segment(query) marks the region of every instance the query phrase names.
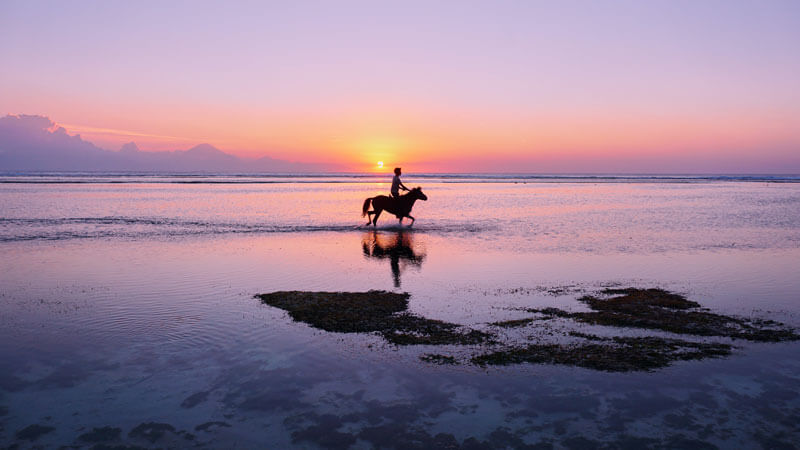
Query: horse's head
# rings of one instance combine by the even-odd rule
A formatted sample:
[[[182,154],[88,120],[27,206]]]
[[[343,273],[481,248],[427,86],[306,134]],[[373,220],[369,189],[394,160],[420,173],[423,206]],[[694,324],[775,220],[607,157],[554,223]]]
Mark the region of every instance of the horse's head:
[[[422,192],[421,187],[416,187],[412,189],[411,188],[410,194],[416,199],[427,201],[427,196]]]

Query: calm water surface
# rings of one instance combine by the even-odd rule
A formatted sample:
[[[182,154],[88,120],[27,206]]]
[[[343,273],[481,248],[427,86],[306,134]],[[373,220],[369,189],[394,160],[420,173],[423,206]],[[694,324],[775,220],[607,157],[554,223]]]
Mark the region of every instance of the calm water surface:
[[[579,295],[609,285],[659,287],[681,292],[716,312],[774,319],[800,328],[800,183],[769,180],[460,179],[407,176],[406,185],[422,185],[430,200],[415,205],[413,231],[384,215],[376,231],[365,227],[359,211],[364,198],[388,192],[388,184],[372,178],[281,178],[173,177],[53,176],[0,178],[0,443],[26,446],[95,445],[79,436],[101,426],[120,428],[120,434],[105,443],[160,447],[250,448],[267,446],[332,447],[520,447],[537,444],[558,448],[698,446],[790,448],[800,441],[800,344],[757,344],[735,341],[737,348],[729,358],[678,363],[654,372],[608,373],[566,366],[524,365],[500,368],[425,364],[418,357],[437,348],[397,348],[372,335],[328,333],[291,320],[284,311],[260,304],[252,295],[280,290],[362,291],[376,288],[410,293],[411,312],[480,328],[493,321],[522,317],[514,307],[553,306],[577,311]],[[151,421],[172,426],[152,441],[133,430]],[[17,433],[32,424],[50,428],[31,442]],[[554,287],[567,287],[565,296],[546,293]]]

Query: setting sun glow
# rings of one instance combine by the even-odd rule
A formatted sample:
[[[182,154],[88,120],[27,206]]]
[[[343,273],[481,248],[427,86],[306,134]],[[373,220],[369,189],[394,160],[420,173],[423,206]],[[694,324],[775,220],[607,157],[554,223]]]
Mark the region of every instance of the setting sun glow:
[[[377,167],[380,169],[381,169],[385,166],[384,165],[383,161],[378,161],[377,163]]]

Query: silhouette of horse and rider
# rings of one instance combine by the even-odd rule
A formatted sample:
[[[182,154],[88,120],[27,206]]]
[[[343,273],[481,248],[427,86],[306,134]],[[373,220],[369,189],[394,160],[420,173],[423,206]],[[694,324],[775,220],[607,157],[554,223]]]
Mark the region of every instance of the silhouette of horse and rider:
[[[420,187],[409,189],[404,186],[400,180],[401,168],[395,168],[391,191],[392,197],[381,195],[374,197],[368,198],[364,201],[362,209],[362,216],[368,216],[367,226],[371,224],[376,227],[378,218],[384,210],[396,216],[401,224],[404,217],[409,217],[412,221],[409,226],[413,226],[415,219],[410,213],[414,204],[418,200],[426,201],[427,197],[422,191]],[[401,189],[409,193],[401,196],[398,191]],[[369,212],[370,204],[374,210]]]
[[[416,248],[413,238],[413,234],[403,230],[397,231],[396,234],[384,234],[374,230],[370,230],[362,238],[362,247],[364,256],[380,260],[387,260],[389,261],[395,288],[401,286],[401,272],[410,265],[419,269],[426,256],[425,252]]]

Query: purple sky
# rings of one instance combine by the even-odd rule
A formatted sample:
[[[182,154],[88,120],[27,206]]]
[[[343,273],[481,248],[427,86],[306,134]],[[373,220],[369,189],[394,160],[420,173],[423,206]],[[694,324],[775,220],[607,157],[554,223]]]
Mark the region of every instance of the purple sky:
[[[346,2],[141,2],[103,1],[69,2],[3,1],[0,7],[0,114],[42,114],[99,145],[112,149],[133,139],[145,150],[185,148],[204,141],[243,156],[268,155],[287,159],[343,163],[359,170],[379,160],[433,170],[522,169],[535,172],[587,170],[585,161],[594,161],[599,171],[659,171],[667,165],[692,171],[800,172],[800,1],[690,1]]]

